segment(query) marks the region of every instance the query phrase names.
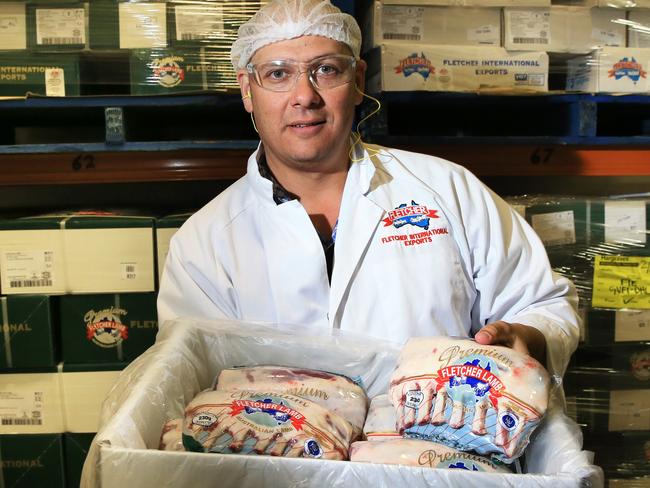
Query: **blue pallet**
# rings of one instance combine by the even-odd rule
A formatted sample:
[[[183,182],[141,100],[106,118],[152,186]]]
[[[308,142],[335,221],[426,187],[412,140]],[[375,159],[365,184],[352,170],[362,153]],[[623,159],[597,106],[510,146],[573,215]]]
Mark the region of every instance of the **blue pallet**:
[[[574,145],[578,144],[599,145],[623,144],[628,145],[650,145],[650,97],[641,95],[620,96],[579,94],[507,95],[483,95],[463,93],[414,92],[384,92],[379,97],[382,103],[382,111],[373,116],[362,126],[364,138],[371,141],[393,144],[462,143],[466,144],[491,142],[524,144],[535,143]],[[362,113],[369,113],[376,108],[376,103],[366,101]]]

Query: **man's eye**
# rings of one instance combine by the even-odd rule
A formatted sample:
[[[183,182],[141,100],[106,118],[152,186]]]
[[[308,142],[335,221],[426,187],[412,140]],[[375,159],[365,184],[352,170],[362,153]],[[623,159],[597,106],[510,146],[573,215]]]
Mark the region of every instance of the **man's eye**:
[[[289,71],[283,68],[277,68],[273,69],[270,69],[264,72],[263,78],[272,81],[279,81],[287,79],[290,75]]]
[[[324,65],[319,65],[315,71],[316,75],[320,76],[324,76],[335,75],[339,73],[340,73],[340,71],[337,67],[333,65],[323,64]]]

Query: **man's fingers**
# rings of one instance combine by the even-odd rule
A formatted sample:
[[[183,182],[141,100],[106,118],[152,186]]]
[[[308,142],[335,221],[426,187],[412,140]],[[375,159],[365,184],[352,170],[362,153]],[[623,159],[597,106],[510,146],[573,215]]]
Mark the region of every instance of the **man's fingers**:
[[[480,329],[475,336],[476,342],[483,345],[501,345],[509,347],[513,347],[514,338],[512,332],[511,326],[505,322],[499,321],[487,325]]]

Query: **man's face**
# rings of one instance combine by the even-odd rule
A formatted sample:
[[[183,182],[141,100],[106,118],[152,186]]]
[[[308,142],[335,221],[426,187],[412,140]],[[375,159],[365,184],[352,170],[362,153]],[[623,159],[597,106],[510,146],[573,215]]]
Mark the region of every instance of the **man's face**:
[[[275,92],[259,86],[254,77],[243,70],[239,71],[238,77],[243,97],[250,91],[251,98],[244,98],[245,109],[254,114],[255,122],[264,145],[267,158],[271,167],[280,164],[302,170],[318,170],[337,169],[348,164],[349,136],[353,120],[355,107],[363,98],[355,89],[355,82],[362,88],[365,63],[358,60],[354,79],[350,82],[332,88],[318,90],[311,84],[308,72],[299,76],[294,87],[287,92]],[[350,54],[349,49],[343,44],[328,38],[317,36],[304,36],[299,38],[274,43],[257,50],[250,62],[255,65],[280,60],[292,60],[307,63],[321,56],[335,54]]]

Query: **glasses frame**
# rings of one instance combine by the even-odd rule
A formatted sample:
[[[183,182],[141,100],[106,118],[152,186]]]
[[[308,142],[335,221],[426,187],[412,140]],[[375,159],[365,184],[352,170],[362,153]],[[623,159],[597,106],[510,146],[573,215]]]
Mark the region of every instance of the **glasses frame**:
[[[313,88],[319,91],[331,89],[348,83],[354,79],[354,74],[351,79],[340,84],[324,88],[319,86],[314,76],[314,72],[319,66],[317,61],[334,58],[346,58],[349,62],[349,69],[356,70],[357,60],[355,56],[340,53],[319,56],[307,62],[300,62],[289,59],[284,59],[272,60],[259,63],[247,63],[246,68],[247,72],[252,76],[258,86],[262,89],[278,93],[286,93],[294,89],[301,75],[307,73],[310,82]],[[257,70],[257,66],[276,63],[281,67],[281,63],[286,63],[288,62],[299,67],[298,73],[294,80],[293,85],[285,89],[276,90],[262,85],[261,76]],[[300,70],[304,66],[308,68],[305,70]]]

